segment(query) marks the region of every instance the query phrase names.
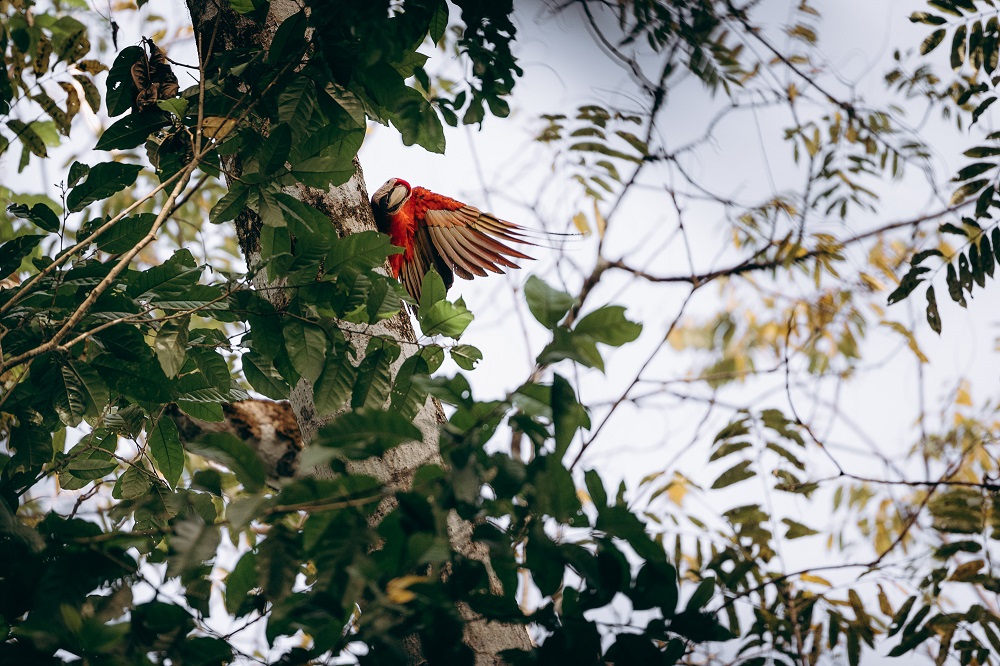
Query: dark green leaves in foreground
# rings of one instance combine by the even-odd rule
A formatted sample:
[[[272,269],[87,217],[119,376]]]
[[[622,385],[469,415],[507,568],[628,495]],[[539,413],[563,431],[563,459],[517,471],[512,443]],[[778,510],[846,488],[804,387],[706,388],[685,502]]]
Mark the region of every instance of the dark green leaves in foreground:
[[[107,162],[91,167],[85,180],[74,187],[68,195],[66,201],[67,209],[71,212],[78,212],[90,204],[108,197],[134,184],[142,167],[138,165],[134,165],[117,162]]]
[[[442,278],[432,267],[424,278],[422,285],[420,306],[417,312],[423,334],[428,335],[443,335],[457,340],[473,320],[473,314],[465,307],[464,300],[460,298],[454,303],[446,301],[446,289]]]
[[[414,426],[411,421],[397,412],[368,408],[350,411],[341,415],[320,430],[314,442],[314,448],[307,453],[303,463],[308,467],[313,465],[326,464],[335,459],[344,460],[361,460],[382,455],[387,451],[407,441],[421,441],[423,437],[419,429]]]

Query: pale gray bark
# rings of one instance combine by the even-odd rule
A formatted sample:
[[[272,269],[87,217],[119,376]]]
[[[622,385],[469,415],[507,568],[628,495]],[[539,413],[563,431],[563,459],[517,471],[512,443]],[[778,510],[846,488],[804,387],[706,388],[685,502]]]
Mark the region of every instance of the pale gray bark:
[[[262,407],[241,409],[227,414],[227,427],[255,446],[275,477],[295,473],[297,462],[294,458],[303,441],[308,442],[325,421],[316,412],[312,384],[302,379],[293,389],[286,407]],[[273,0],[264,27],[232,11],[227,0],[187,0],[196,36],[203,49],[214,40],[215,50],[255,44],[266,46],[277,24],[298,10],[299,4],[288,0]],[[393,488],[408,488],[413,473],[420,465],[439,460],[437,439],[444,414],[437,400],[428,400],[413,421],[423,433],[423,440],[396,447],[380,458],[360,462],[353,466],[353,471],[371,475]],[[376,228],[360,164],[355,160],[355,176],[343,185],[326,191],[301,186],[288,192],[326,213],[340,236]],[[529,649],[530,640],[524,626],[484,621],[464,607],[462,613],[469,620],[464,641],[477,653],[477,664],[493,666],[504,663],[495,655],[505,649]],[[404,313],[373,326],[364,327],[364,337],[355,344],[360,356],[366,347],[365,343],[372,334],[384,335],[406,343],[415,343],[416,337],[408,315]],[[483,562],[492,573],[486,548],[470,541],[472,526],[453,514],[449,519],[449,532],[456,550]],[[249,215],[243,215],[237,223],[241,246],[251,267],[259,260],[258,239],[259,227]],[[302,439],[287,436],[287,408],[293,413]],[[417,348],[412,344],[403,344],[401,355],[392,369],[394,376],[405,358]],[[497,576],[490,576],[496,592],[500,589]],[[276,307],[284,306],[279,295],[272,300]],[[245,419],[260,419],[252,425],[245,423]],[[422,662],[418,654],[414,654],[414,663]],[[380,516],[392,507],[382,506]],[[280,290],[268,290],[264,293],[280,294]],[[260,281],[258,287],[273,286]],[[349,325],[344,332],[351,335]]]

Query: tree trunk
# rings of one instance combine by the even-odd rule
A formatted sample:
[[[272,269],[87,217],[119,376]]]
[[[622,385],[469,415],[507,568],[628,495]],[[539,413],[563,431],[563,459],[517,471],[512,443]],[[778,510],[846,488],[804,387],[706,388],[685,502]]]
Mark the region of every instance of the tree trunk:
[[[324,423],[316,414],[313,386],[303,378],[291,391],[288,403],[263,402],[230,406],[226,411],[226,424],[236,434],[256,448],[276,478],[296,473],[298,453]],[[214,50],[268,45],[276,27],[300,8],[297,3],[287,0],[273,0],[263,26],[233,11],[226,0],[187,0],[200,51],[214,41]],[[445,416],[438,400],[428,399],[413,421],[423,434],[423,440],[395,447],[380,458],[355,463],[351,471],[373,476],[392,488],[409,488],[413,473],[420,465],[439,460],[438,433]],[[376,228],[359,161],[355,158],[355,175],[344,185],[324,191],[299,185],[286,191],[325,213],[340,236]],[[468,622],[464,639],[477,655],[475,663],[485,665],[503,664],[496,654],[507,649],[528,650],[531,644],[524,626],[483,621],[465,606],[460,611]],[[449,533],[456,551],[485,563],[493,586],[498,589],[499,583],[490,566],[487,548],[471,541],[471,525],[452,514],[449,519]],[[248,266],[252,268],[260,261],[259,239],[260,225],[253,213],[246,210],[236,219],[237,232]],[[365,340],[374,333],[412,344],[417,340],[408,314],[402,312],[393,318],[365,328]],[[281,289],[262,290],[280,311],[283,306]],[[416,346],[404,344],[402,353],[391,370],[393,378],[399,367]],[[270,287],[263,270],[256,277],[256,288]],[[202,426],[218,428],[218,424],[201,424],[188,421],[188,434]],[[289,408],[298,427],[298,434],[290,427]],[[356,343],[360,364],[366,344]],[[392,506],[383,506],[375,515],[379,520]],[[422,663],[418,647],[412,656],[414,663]],[[345,335],[351,336],[351,325],[341,323]]]

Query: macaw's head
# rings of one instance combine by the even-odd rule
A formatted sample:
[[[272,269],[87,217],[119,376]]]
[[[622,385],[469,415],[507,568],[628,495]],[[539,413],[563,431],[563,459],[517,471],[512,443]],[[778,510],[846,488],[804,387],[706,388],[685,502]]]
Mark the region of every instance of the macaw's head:
[[[397,213],[410,197],[411,187],[406,181],[396,178],[391,178],[377,190],[373,193],[371,201],[378,230],[384,233],[389,233],[391,217]]]

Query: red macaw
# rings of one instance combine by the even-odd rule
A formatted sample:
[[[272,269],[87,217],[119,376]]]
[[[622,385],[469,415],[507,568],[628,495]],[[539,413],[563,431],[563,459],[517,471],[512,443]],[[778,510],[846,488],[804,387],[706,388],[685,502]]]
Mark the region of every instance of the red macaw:
[[[401,281],[409,294],[419,303],[423,278],[430,268],[434,267],[444,280],[446,287],[451,287],[454,274],[464,279],[488,275],[487,271],[502,274],[504,268],[519,268],[511,259],[533,259],[504,243],[535,245],[524,238],[524,229],[471,206],[420,187],[412,187],[403,179],[391,178],[372,195],[372,205],[378,230],[389,235],[393,244],[404,249],[403,253],[389,256],[392,275]]]

